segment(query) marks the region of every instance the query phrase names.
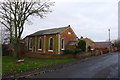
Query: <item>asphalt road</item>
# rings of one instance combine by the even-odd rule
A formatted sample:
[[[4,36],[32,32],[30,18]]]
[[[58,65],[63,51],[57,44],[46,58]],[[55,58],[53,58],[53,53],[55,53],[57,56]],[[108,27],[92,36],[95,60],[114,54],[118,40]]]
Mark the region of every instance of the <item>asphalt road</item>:
[[[47,72],[49,73],[34,76],[33,78],[118,78],[118,54],[120,54],[120,53],[116,52],[118,53],[107,54],[103,55],[90,58],[86,59],[86,61],[82,62],[80,62],[80,63],[65,67],[65,68],[52,72]]]

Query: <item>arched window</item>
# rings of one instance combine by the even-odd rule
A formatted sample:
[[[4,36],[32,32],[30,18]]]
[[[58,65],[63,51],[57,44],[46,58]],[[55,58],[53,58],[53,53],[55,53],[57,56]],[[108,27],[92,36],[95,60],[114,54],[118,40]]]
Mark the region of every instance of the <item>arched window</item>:
[[[40,37],[38,44],[38,49],[42,49],[42,39]]]
[[[62,50],[64,50],[64,38],[62,38]]]
[[[50,38],[49,43],[49,50],[53,50],[53,38]]]

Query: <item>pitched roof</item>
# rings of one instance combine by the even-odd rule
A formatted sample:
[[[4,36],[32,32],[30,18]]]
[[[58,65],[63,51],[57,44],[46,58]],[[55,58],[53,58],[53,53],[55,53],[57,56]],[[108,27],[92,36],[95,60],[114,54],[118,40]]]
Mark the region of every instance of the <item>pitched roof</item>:
[[[95,45],[109,45],[109,42],[95,42]],[[111,44],[111,43],[110,42],[110,44]]]
[[[66,29],[70,27],[71,26],[67,26],[67,27],[53,28],[53,29],[42,30],[34,33],[30,35],[27,36],[34,36],[43,35],[52,34],[56,34],[62,32]]]
[[[87,38],[83,38],[80,40],[86,40],[84,41],[88,40],[92,42],[95,42],[89,38],[85,37]]]

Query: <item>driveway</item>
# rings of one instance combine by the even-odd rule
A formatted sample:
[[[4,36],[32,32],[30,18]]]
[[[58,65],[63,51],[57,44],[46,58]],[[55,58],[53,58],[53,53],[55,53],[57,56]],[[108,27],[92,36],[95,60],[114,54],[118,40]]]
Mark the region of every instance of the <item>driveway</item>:
[[[118,54],[120,54],[119,52],[115,53],[105,54],[103,55],[90,58],[87,58],[86,61],[80,62],[79,62],[76,64],[68,66],[64,68],[62,68],[53,72],[49,72],[45,74],[35,75],[37,76],[32,76],[32,78],[118,78]]]

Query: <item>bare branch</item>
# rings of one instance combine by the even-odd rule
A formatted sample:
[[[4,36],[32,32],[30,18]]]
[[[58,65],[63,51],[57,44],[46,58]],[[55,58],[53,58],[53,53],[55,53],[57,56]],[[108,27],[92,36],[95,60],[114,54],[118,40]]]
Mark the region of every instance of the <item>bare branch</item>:
[[[9,28],[10,33],[11,31],[13,32],[11,34],[13,34],[14,32],[15,36],[16,39],[21,37],[21,35],[23,31],[25,22],[28,20],[29,16],[39,16],[41,18],[45,17],[46,14],[50,12],[51,12],[50,7],[53,6],[54,3],[49,1],[50,0],[43,1],[45,0],[38,2],[40,3],[36,2],[32,2],[32,0],[29,2],[27,2],[24,0],[24,2],[21,2],[21,0],[14,1],[14,3],[12,0],[12,2],[9,0],[7,2],[3,2],[0,6],[0,20],[3,20],[1,21],[0,21],[8,30]],[[12,30],[13,30],[15,31],[13,31]]]

